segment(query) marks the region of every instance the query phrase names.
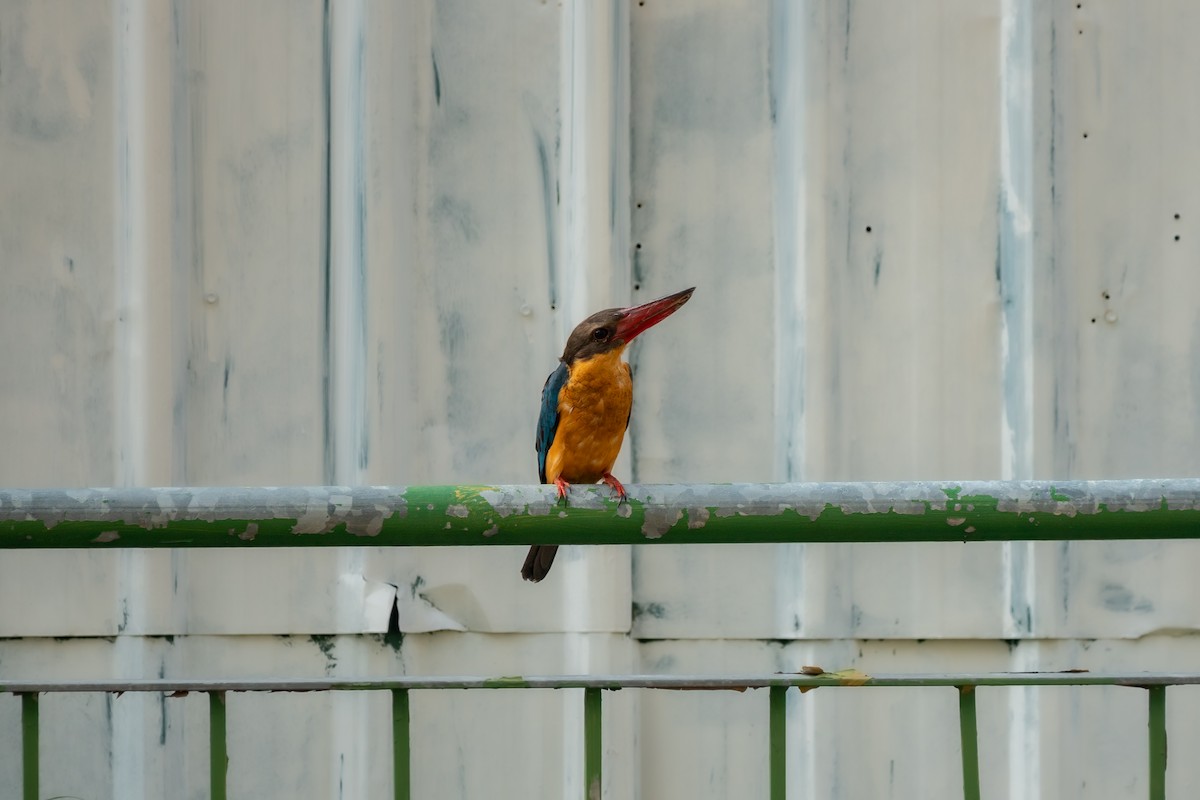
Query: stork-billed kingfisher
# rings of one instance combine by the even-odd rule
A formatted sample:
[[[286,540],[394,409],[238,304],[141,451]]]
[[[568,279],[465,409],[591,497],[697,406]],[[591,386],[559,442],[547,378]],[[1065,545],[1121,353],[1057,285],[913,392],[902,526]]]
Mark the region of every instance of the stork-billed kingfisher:
[[[555,484],[559,498],[565,501],[571,483],[604,483],[613,488],[620,501],[625,501],[626,491],[611,471],[619,453],[630,418],[632,405],[632,383],[630,366],[620,358],[627,345],[638,335],[668,317],[690,299],[695,287],[638,306],[607,309],[591,315],[577,326],[568,339],[560,363],[545,383],[536,435],[536,449],[541,482]],[[547,576],[558,548],[554,545],[532,545],[522,568],[523,579],[536,582]]]

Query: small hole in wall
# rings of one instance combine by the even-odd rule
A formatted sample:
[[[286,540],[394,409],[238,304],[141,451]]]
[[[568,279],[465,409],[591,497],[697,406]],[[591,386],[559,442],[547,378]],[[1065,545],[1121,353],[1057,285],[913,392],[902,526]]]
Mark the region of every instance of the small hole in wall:
[[[1181,215],[1179,213],[1175,213],[1174,215],[1174,219],[1177,220],[1177,221],[1181,219]]]
[[[1105,301],[1110,299],[1110,293],[1106,291],[1102,291],[1102,297]]]
[[[642,245],[639,241],[639,243],[636,243],[635,248],[636,250],[640,250],[642,249]]]
[[[1180,241],[1180,235],[1176,234],[1174,237],[1174,241]]]
[[[641,208],[643,207],[643,204],[640,202],[639,201],[636,205],[636,207],[640,209]]]
[[[634,291],[640,291],[641,288],[640,283],[635,283],[633,287]]]
[[[1095,324],[1097,322],[1097,318],[1096,317],[1092,317],[1090,321],[1091,321],[1092,324]]]
[[[1089,135],[1086,131],[1082,135],[1084,139],[1087,139]]]
[[[866,226],[865,230],[867,233],[871,233],[872,231],[872,227],[868,225],[869,226]]]

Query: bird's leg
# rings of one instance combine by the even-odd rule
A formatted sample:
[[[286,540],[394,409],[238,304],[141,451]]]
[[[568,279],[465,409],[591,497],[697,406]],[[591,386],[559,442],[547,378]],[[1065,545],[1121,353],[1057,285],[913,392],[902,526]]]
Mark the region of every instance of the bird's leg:
[[[559,477],[554,480],[554,484],[556,488],[559,501],[566,503],[567,499],[568,491],[570,487],[569,483],[560,477]]]
[[[603,483],[611,487],[617,495],[619,505],[627,502],[627,494],[621,482],[613,475],[609,472],[603,472],[602,477]]]

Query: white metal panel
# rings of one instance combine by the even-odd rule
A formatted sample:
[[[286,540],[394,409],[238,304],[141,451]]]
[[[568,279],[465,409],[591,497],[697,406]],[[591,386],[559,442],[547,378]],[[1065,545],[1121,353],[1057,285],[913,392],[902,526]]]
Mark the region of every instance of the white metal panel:
[[[589,5],[570,10],[536,2],[477,5],[369,5],[364,44],[363,217],[366,239],[363,307],[356,313],[364,332],[364,448],[357,457],[363,479],[380,483],[474,483],[536,480],[533,432],[542,383],[554,367],[569,328],[591,307],[622,304],[611,286],[621,275],[611,253],[614,232],[573,218],[583,210],[565,200],[572,192],[593,197],[604,221],[613,202],[607,139],[595,130],[583,141],[587,124],[610,126],[616,49],[626,41],[613,30],[615,6]],[[592,560],[567,547],[549,581],[536,589],[514,581],[524,553],[514,550],[373,551],[368,564],[373,575],[403,586],[421,580],[426,598],[464,626],[483,631],[627,630],[630,604],[627,548],[613,548]],[[575,92],[599,92],[599,99],[571,101]],[[587,161],[593,152],[603,156],[600,167]],[[602,593],[587,590],[593,583],[613,589]],[[398,93],[397,73],[408,78]],[[397,37],[411,46],[397,51]]]
[[[321,3],[311,2],[224,3],[184,4],[167,35],[179,39],[172,67],[180,73],[172,121],[176,146],[173,162],[179,173],[176,272],[182,303],[185,385],[177,387],[176,411],[186,452],[178,481],[197,485],[322,483],[326,398],[323,389],[327,252],[325,163],[327,151],[324,28]]]
[[[1055,9],[1038,34],[1046,61],[1039,103],[1056,123],[1037,155],[1050,183],[1043,194],[1043,215],[1054,234],[1040,247],[1045,267],[1038,274],[1036,329],[1042,343],[1036,354],[1037,469],[1041,474],[1116,477],[1135,474],[1191,475],[1200,470],[1196,415],[1200,394],[1195,352],[1200,344],[1200,312],[1192,299],[1200,290],[1194,264],[1198,242],[1188,223],[1197,213],[1191,193],[1199,167],[1191,143],[1200,127],[1200,113],[1192,102],[1179,102],[1172,76],[1196,69],[1197,54],[1179,38],[1195,23],[1196,8],[1189,4],[1148,9],[1123,3]],[[1192,582],[1174,579],[1175,566],[1197,558],[1196,543],[1182,542],[1148,546],[1082,543],[1041,549],[1037,570],[1050,601],[1039,603],[1042,629],[1049,635],[1133,635],[1157,629],[1197,629]]]
[[[1200,467],[1195,409],[1200,399],[1195,360],[1200,314],[1194,301],[1200,284],[1194,265],[1199,244],[1191,226],[1200,213],[1192,189],[1200,171],[1193,145],[1200,122],[1200,109],[1180,96],[1175,77],[1195,71],[1200,55],[1184,43],[1200,12],[1192,3],[1144,8],[1127,2],[1094,8],[1090,6],[1056,14],[1052,45],[1055,70],[1051,101],[1060,120],[1049,167],[1055,179],[1051,212],[1057,232],[1044,277],[1045,336],[1054,345],[1045,352],[1043,407],[1048,431],[1043,469],[1056,474],[1068,470],[1082,477],[1116,477],[1134,473],[1195,474]]]
[[[0,9],[0,71],[4,101],[0,108],[0,150],[6,182],[4,212],[0,217],[0,254],[3,283],[0,299],[5,344],[0,379],[0,409],[4,418],[4,482],[19,485],[74,485],[108,479],[113,462],[114,331],[116,312],[113,290],[115,215],[112,181],[116,106],[113,70],[111,10],[100,3],[79,10],[73,25],[61,25],[62,9],[50,4],[16,3]]]
[[[645,482],[770,480],[774,468],[773,391],[773,263],[771,94],[768,82],[771,8],[762,2],[642,3],[632,9],[632,221],[634,294],[645,300],[690,286],[699,287],[687,306],[634,347],[635,401],[630,430],[634,477]],[[754,575],[770,557],[761,549],[695,547],[682,551],[636,547],[634,554],[635,633],[648,638],[689,635],[685,619],[707,616],[704,635],[725,635],[729,616],[760,621],[751,629],[777,631],[774,608],[757,602],[759,593],[711,591],[730,584],[730,577]],[[761,581],[758,588],[770,592],[769,582]]]
[[[617,474],[639,481],[1194,475],[1199,334],[1194,260],[1199,112],[1180,83],[1198,65],[1187,38],[1199,12],[1187,2],[1046,5],[1024,0],[719,3],[712,0],[438,3],[117,0],[110,4],[7,3],[0,12],[0,276],[0,481],[11,485],[137,483],[470,483],[531,481],[537,396],[570,328],[587,312],[698,285],[691,304],[630,351],[638,379],[633,426]],[[415,674],[794,669],[804,663],[882,669],[1196,668],[1193,543],[1052,545],[637,548],[566,548],[545,584],[521,584],[518,550],[10,553],[0,560],[0,636],[0,661],[6,676]],[[1029,797],[1115,797],[1144,792],[1141,692],[1020,690],[981,698],[987,791]],[[790,702],[789,732],[801,753],[793,796],[956,796],[953,701],[871,693],[813,693]],[[621,692],[607,699],[608,795],[665,798],[763,794],[766,782],[763,698]],[[558,797],[578,788],[577,696],[416,698],[418,794]],[[357,797],[386,782],[386,702],[343,698],[240,698],[231,709],[235,794]],[[45,747],[91,748],[42,787],[56,794],[130,798],[205,791],[203,702],[89,698],[46,701]],[[1173,751],[1194,746],[1194,691],[1171,718]],[[1172,759],[1172,790],[1195,784],[1192,765]],[[10,743],[18,705],[0,704],[0,741]],[[18,765],[0,756],[6,786]]]
[[[733,474],[705,474],[716,463],[777,478],[843,479],[997,475],[1000,460],[999,253],[996,206],[1000,100],[995,79],[1001,22],[992,4],[848,4],[796,13],[795,7],[750,5],[759,16],[716,3],[668,5],[634,18],[635,57],[641,40],[656,61],[634,65],[659,78],[645,89],[644,128],[635,127],[635,164],[662,151],[728,166],[732,173],[710,186],[703,170],[691,170],[686,181],[635,170],[635,187],[673,215],[673,224],[731,246],[764,245],[761,265],[803,276],[800,308],[741,296],[754,281],[744,255],[729,273],[740,289],[716,283],[704,315],[704,346],[671,346],[672,361],[694,360],[691,374],[649,374],[650,391],[675,399],[671,414],[691,421],[671,445],[680,451],[675,470],[646,477],[671,480],[734,479]],[[1001,548],[849,547],[689,549],[683,553],[648,548],[638,553],[637,606],[664,612],[638,617],[638,636],[825,637],[851,630],[868,637],[1003,635],[1007,616],[1001,576],[993,571]],[[769,201],[777,164],[786,158],[799,173],[793,195],[777,195],[776,226],[769,206],[751,214],[761,228],[730,232],[704,217],[742,204],[726,184],[749,185]],[[735,57],[740,70],[696,68],[714,59],[709,39],[726,42],[732,53],[758,53],[771,25],[792,69],[744,74],[753,58]],[[800,381],[799,408],[774,410],[779,431],[755,412],[754,400],[771,403],[773,379]],[[695,91],[710,115],[695,115],[678,131],[656,95],[685,97]],[[803,342],[803,363],[771,362],[773,339],[769,310],[781,316],[774,327]],[[795,202],[806,208],[806,237],[773,257],[770,244],[791,223]],[[750,150],[743,132],[728,121],[754,119],[761,128],[757,163],[731,162],[728,154]],[[733,418],[707,418],[688,379],[709,373],[717,364],[722,379],[708,382],[703,395]],[[703,238],[686,260],[697,271],[710,270],[721,245]],[[695,139],[723,155],[687,156],[687,142]],[[757,108],[743,107],[754,90],[764,93]],[[710,25],[708,36],[672,33]],[[696,590],[733,584],[737,591]],[[688,245],[672,241],[673,254]]]

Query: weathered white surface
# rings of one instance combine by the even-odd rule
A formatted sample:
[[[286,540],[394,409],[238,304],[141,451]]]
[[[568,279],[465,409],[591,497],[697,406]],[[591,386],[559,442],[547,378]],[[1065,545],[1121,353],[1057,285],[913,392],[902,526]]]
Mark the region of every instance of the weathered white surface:
[[[0,6],[0,485],[399,483],[516,483],[533,479],[532,432],[540,388],[573,324],[587,312],[697,285],[689,306],[633,348],[637,410],[617,474],[640,481],[1166,477],[1200,474],[1198,256],[1200,107],[1188,100],[1200,8],[1187,1],[1087,3],[685,0],[437,3],[127,0],[82,4],[20,0]],[[519,583],[517,550],[7,553],[0,560],[0,675],[32,676],[607,672],[858,667],[866,671],[1063,668],[1192,669],[1198,662],[1193,543],[565,549],[546,583]],[[1144,794],[1143,696],[1132,689],[980,694],[988,796],[1119,798]],[[789,728],[800,755],[791,796],[955,797],[959,789],[953,697],[876,690],[813,693],[791,701]],[[414,698],[418,797],[578,795],[577,696],[506,693]],[[623,692],[607,697],[608,797],[761,797],[765,791],[765,698]],[[205,795],[203,701],[48,697],[43,724],[44,794],[118,798]],[[234,796],[362,797],[387,785],[386,703],[367,697],[236,698],[229,712]],[[1171,690],[1172,753],[1200,743],[1195,690]],[[0,697],[0,777],[13,785],[18,702]],[[1169,791],[1183,793],[1200,779],[1190,761],[1172,758]],[[394,598],[403,638],[385,639]]]

